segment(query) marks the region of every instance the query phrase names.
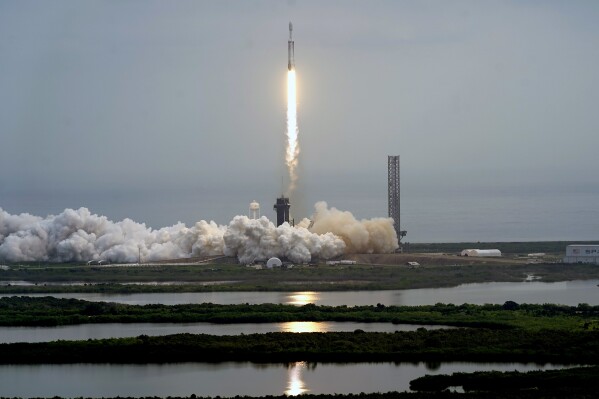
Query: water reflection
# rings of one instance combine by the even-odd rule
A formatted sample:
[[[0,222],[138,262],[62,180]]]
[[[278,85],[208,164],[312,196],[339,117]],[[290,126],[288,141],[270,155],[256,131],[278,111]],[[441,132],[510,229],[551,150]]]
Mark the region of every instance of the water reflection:
[[[424,362],[424,364],[427,370],[432,371],[436,371],[440,369],[441,367],[441,362]]]
[[[302,373],[306,368],[306,362],[296,362],[288,365],[288,379],[287,388],[285,392],[286,396],[294,396],[302,394],[308,391],[302,378]]]
[[[297,305],[312,303],[319,305],[336,306],[346,305],[350,306],[373,305],[380,303],[386,305],[404,305],[408,306],[431,305],[439,302],[460,305],[464,303],[479,304],[502,304],[509,300],[519,303],[539,304],[552,303],[575,306],[580,303],[599,304],[599,279],[550,283],[545,283],[538,281],[510,283],[476,283],[447,288],[399,290],[364,291],[298,292],[287,293],[277,292],[221,292],[175,293],[113,294],[89,293],[59,293],[51,295],[58,298],[72,298],[93,301],[104,301],[142,305],[158,303],[169,305],[196,303],[234,304],[245,303],[253,304],[272,303],[281,303]],[[38,298],[49,294],[29,294]],[[11,296],[14,294],[0,294],[0,297]]]
[[[155,397],[187,397],[192,393],[203,397],[210,396],[233,397],[237,395],[259,396],[303,393],[318,394],[401,391],[407,391],[411,380],[429,374],[450,374],[458,372],[493,371],[518,371],[547,370],[565,367],[561,365],[544,364],[546,365],[508,363],[441,363],[440,368],[431,371],[424,363],[320,363],[258,364],[247,362],[227,362],[212,364],[190,362],[186,363],[145,364],[72,364],[0,365],[0,397]]]
[[[287,304],[290,304],[300,306],[305,305],[311,303],[315,304],[319,302],[320,298],[319,297],[320,292],[297,292],[291,293],[288,297]]]
[[[323,322],[286,322],[281,324],[281,331],[284,332],[302,333],[311,332],[326,332],[330,330],[329,323]]]
[[[186,333],[196,334],[231,335],[278,332],[318,332],[341,331],[350,332],[360,329],[365,331],[380,332],[413,331],[419,328],[434,329],[455,327],[439,325],[413,325],[382,323],[339,322],[288,322],[284,323],[250,323],[228,324],[193,323],[119,323],[91,324],[45,327],[6,327],[0,326],[0,343],[29,342],[43,342],[59,340],[78,340],[129,337],[135,337],[143,334],[153,336]]]

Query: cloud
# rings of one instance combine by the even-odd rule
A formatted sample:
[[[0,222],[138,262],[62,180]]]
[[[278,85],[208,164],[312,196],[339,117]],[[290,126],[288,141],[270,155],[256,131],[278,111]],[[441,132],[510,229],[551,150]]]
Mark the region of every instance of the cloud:
[[[275,256],[287,258],[293,262],[304,263],[316,258],[329,259],[346,253],[363,252],[392,252],[397,246],[397,240],[391,219],[356,220],[351,213],[328,208],[325,202],[320,202],[316,204],[313,226],[308,229],[309,221],[304,221],[294,228],[287,223],[277,227],[265,217],[250,219],[245,216],[237,216],[226,226],[219,226],[215,222],[202,220],[189,227],[181,223],[155,230],[130,219],[114,222],[103,216],[92,214],[87,208],[65,209],[62,213],[42,218],[28,214],[12,215],[0,209],[0,259],[8,262],[33,261],[67,262],[72,261],[87,261],[136,262],[140,253],[143,259],[152,261],[197,256],[224,255],[237,257],[241,263],[249,263]]]

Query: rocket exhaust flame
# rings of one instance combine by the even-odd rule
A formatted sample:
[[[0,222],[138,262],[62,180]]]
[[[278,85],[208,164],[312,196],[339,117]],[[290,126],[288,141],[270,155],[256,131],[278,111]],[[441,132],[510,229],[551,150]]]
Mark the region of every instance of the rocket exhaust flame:
[[[288,55],[288,67],[287,90],[287,131],[286,156],[285,158],[289,176],[289,183],[287,191],[287,196],[291,196],[291,194],[295,189],[298,177],[297,174],[298,158],[300,150],[298,140],[297,112],[296,91],[296,79],[294,59],[294,42],[292,36],[293,25],[290,21],[289,26]]]
[[[293,68],[288,71],[287,100],[287,129],[286,160],[289,176],[288,196],[294,190],[298,179],[297,172],[298,162],[298,158],[300,150],[298,140],[297,112],[296,93],[296,78],[295,69]]]

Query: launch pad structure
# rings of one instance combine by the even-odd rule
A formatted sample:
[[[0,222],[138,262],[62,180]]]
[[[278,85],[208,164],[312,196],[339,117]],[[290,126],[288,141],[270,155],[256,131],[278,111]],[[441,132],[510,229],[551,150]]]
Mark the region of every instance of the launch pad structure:
[[[289,220],[289,215],[290,205],[289,198],[283,195],[276,199],[276,203],[273,207],[277,214],[277,226],[279,226],[286,222],[289,223],[290,219]]]
[[[394,228],[395,228],[398,240],[398,244],[401,243],[401,239],[407,235],[407,231],[401,230],[400,219],[400,155],[394,156],[389,155],[388,158],[388,216],[394,220]]]

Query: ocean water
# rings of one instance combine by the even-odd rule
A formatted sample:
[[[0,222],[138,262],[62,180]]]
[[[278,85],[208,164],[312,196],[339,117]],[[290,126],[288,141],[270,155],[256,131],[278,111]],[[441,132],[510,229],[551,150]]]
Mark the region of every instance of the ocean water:
[[[428,196],[417,198],[407,197],[402,204],[402,227],[408,230],[407,241],[418,242],[549,241],[558,241],[595,240],[599,239],[599,193],[579,193],[561,192],[559,193],[528,193],[480,194],[476,195],[456,193],[442,197]]]

